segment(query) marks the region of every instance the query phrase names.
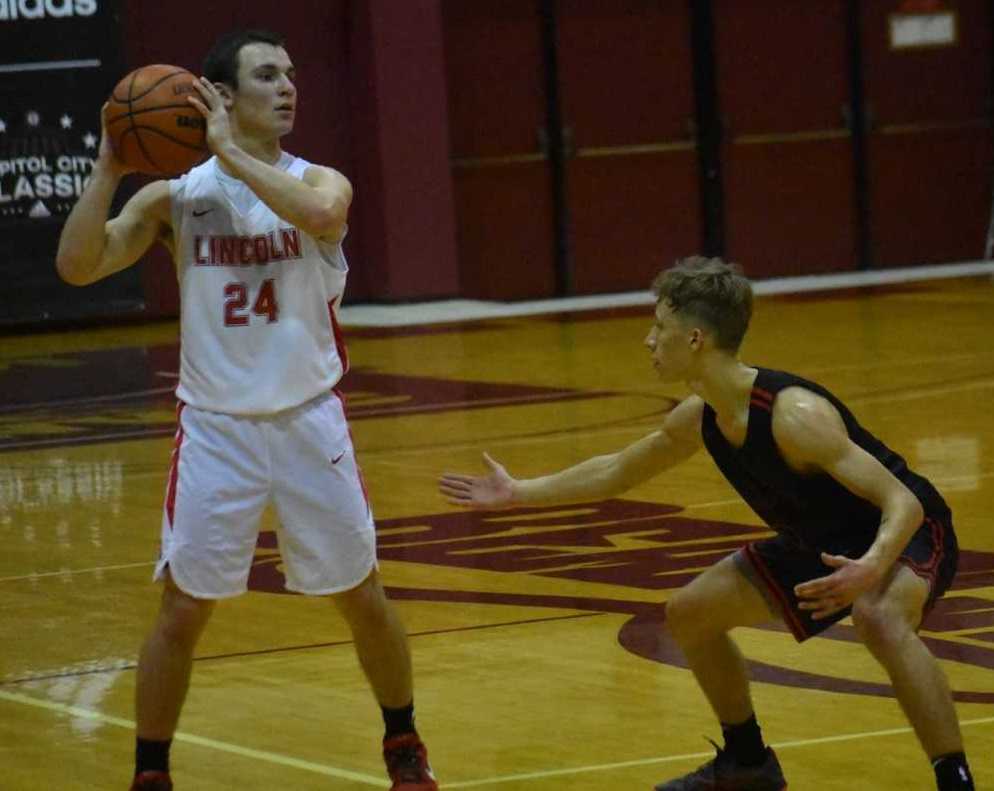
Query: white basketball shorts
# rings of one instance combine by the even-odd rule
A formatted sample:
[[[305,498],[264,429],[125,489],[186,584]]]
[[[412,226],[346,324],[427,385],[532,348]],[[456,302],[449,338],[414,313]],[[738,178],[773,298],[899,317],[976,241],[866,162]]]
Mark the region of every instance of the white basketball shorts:
[[[300,406],[273,415],[243,416],[214,413],[180,403],[175,441],[163,513],[160,557],[154,575],[161,580],[167,567],[177,587],[195,598],[216,599],[245,593],[263,510],[272,501],[277,515],[277,539],[284,566],[287,589],[313,595],[331,594],[353,588],[366,578],[375,565],[375,528],[340,397],[332,392]]]

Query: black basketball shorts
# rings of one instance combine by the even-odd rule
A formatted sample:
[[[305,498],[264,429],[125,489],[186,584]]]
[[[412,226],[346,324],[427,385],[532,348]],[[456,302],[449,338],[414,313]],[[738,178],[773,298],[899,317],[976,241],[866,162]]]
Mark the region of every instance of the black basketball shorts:
[[[821,562],[820,552],[854,558],[861,557],[870,547],[875,537],[875,531],[865,531],[860,534],[848,530],[817,548],[800,544],[793,537],[783,534],[749,544],[734,555],[737,566],[766,598],[774,612],[781,612],[785,622],[797,640],[801,642],[823,631],[851,613],[851,607],[817,621],[811,617],[811,611],[799,609],[794,589],[797,584],[829,575],[832,569]],[[926,517],[905,548],[898,560],[928,582],[930,591],[924,610],[923,617],[951,585],[958,564],[958,547],[950,515],[943,513]]]

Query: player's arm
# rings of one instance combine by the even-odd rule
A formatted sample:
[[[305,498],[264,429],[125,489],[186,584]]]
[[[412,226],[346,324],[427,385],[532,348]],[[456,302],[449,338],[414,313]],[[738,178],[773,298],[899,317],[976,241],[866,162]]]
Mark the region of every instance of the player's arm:
[[[253,157],[235,143],[231,135],[227,113],[219,88],[203,78],[195,83],[200,98],[189,97],[189,101],[203,114],[207,122],[207,140],[210,148],[232,174],[249,186],[256,195],[284,220],[314,237],[336,243],[344,236],[353,193],[351,183],[337,170],[321,166],[310,166],[299,179],[274,166]]]
[[[698,396],[691,396],[676,406],[665,418],[660,428],[617,452],[594,457],[558,472],[540,478],[517,480],[510,476],[502,466],[485,454],[484,458],[491,471],[485,476],[446,473],[440,478],[439,489],[450,503],[466,507],[485,509],[578,502],[603,499],[618,495],[690,457],[701,445],[701,421],[703,402]]]
[[[134,264],[163,233],[164,226],[168,226],[169,190],[167,181],[157,181],[144,187],[129,200],[118,216],[111,220],[106,219],[116,184],[105,183],[95,169],[89,185],[73,209],[61,233],[56,261],[57,271],[63,280],[77,286],[88,285]]]
[[[114,155],[104,128],[97,159],[86,187],[71,211],[61,232],[56,260],[57,271],[63,280],[77,286],[90,284],[134,264],[160,236],[166,236],[171,224],[169,187],[166,181],[153,182],[132,196],[116,218],[108,220],[112,200],[122,179],[129,171]]]
[[[860,559],[822,554],[823,562],[836,570],[828,576],[797,586],[797,594],[807,600],[799,606],[815,611],[815,616],[830,614],[851,604],[861,593],[872,588],[885,577],[924,518],[922,506],[914,494],[874,457],[853,442],[837,409],[823,397],[801,388],[789,388],[778,395],[773,414],[773,436],[784,457],[794,466],[803,470],[826,473],[847,489],[881,509],[881,520],[877,535],[869,550]]]
[[[345,176],[330,168],[313,165],[306,170],[301,180],[250,155],[235,145],[217,155],[227,165],[234,175],[245,183],[280,217],[311,236],[331,242],[337,242],[344,236],[353,193],[352,186]]]

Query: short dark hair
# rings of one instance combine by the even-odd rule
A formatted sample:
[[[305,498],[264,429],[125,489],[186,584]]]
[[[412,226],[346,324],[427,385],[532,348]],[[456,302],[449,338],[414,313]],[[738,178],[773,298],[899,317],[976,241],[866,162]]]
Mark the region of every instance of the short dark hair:
[[[205,57],[202,74],[212,83],[220,82],[229,85],[233,90],[238,90],[238,74],[239,52],[245,46],[252,43],[263,43],[281,47],[285,45],[285,37],[278,33],[264,29],[246,29],[232,31],[219,38]]]
[[[719,258],[692,256],[677,260],[674,266],[661,272],[653,281],[652,289],[658,301],[665,300],[677,315],[686,316],[705,325],[713,334],[717,348],[727,352],[736,352],[741,344],[752,315],[752,286],[737,265],[727,263]]]

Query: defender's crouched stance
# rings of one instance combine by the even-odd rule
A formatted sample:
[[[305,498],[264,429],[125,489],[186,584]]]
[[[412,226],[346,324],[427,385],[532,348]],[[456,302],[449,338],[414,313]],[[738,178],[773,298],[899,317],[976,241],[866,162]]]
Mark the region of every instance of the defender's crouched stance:
[[[660,429],[616,453],[594,458],[540,479],[516,480],[488,456],[489,475],[445,474],[439,488],[453,504],[481,508],[576,502],[614,497],[691,456],[703,444],[737,492],[778,535],[750,545],[706,571],[668,600],[667,623],[723,729],[724,745],[713,760],[685,776],[656,786],[657,791],[782,791],[787,785],[775,754],[764,743],[753,710],[743,657],[728,636],[729,630],[781,618],[801,641],[851,613],[861,639],[888,673],[898,699],[933,767],[939,791],[968,791],[973,788],[950,691],[941,668],[916,633],[924,614],[949,587],[956,569],[958,550],[948,507],[933,485],[909,469],[904,459],[863,428],[840,400],[818,384],[784,372],[742,364],[737,355],[751,316],[751,285],[736,269],[717,259],[691,258],[662,273],[653,284],[658,299],[654,322],[645,342],[663,382],[684,382],[694,392],[667,415]]]

